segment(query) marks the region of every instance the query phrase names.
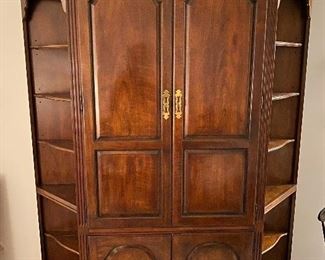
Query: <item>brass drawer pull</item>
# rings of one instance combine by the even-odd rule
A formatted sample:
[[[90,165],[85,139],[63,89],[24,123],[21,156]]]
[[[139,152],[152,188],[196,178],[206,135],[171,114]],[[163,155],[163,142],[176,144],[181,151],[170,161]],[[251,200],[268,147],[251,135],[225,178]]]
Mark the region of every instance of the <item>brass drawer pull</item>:
[[[162,99],[162,106],[163,104],[162,114],[164,119],[167,120],[169,119],[170,114],[169,110],[170,104],[169,102],[170,94],[168,90],[164,90],[163,92]]]
[[[182,92],[179,88],[177,91],[176,89],[175,98],[175,114],[177,119],[181,119],[182,117]]]

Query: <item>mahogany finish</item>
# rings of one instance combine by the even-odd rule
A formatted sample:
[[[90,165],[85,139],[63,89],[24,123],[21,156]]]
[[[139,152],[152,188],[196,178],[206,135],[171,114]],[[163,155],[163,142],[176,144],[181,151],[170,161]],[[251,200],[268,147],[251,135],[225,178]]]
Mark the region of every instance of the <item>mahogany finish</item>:
[[[293,213],[296,188],[309,23],[309,2],[305,0],[172,0],[22,0],[36,177],[43,259],[170,260],[229,260],[290,259]]]

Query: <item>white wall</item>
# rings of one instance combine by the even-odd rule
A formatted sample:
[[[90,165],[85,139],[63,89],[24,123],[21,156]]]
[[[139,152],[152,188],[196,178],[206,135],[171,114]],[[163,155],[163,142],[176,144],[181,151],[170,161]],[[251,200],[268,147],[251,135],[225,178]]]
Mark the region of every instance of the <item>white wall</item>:
[[[322,233],[320,223],[316,218],[320,210],[325,207],[325,0],[313,0],[311,32],[307,73],[306,97],[305,100],[300,164],[296,210],[293,246],[293,260],[325,260],[325,245],[322,238]]]
[[[20,5],[19,0],[0,0],[0,73],[1,77],[0,94],[0,243],[4,246],[4,250],[0,252],[0,259],[7,260],[40,260],[40,251],[37,218],[30,128],[23,43]],[[325,72],[325,0],[314,0],[309,59],[303,132],[298,195],[293,248],[293,260],[320,260],[325,259],[325,247],[322,241],[320,225],[316,218],[319,210],[325,206]]]
[[[0,118],[0,242],[4,248],[0,253],[0,259],[7,260],[36,260],[40,259],[40,252],[36,206],[36,200],[33,167],[31,141],[31,130],[29,116],[26,76],[20,5],[19,0],[0,0]]]

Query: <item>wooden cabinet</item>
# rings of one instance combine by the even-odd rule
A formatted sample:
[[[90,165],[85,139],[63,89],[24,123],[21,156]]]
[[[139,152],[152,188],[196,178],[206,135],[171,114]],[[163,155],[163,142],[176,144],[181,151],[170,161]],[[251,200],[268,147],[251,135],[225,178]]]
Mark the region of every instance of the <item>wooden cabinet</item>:
[[[45,259],[130,259],[134,260],[157,259],[193,260],[244,259],[285,259],[289,258],[301,123],[310,9],[308,1],[302,0],[222,0],[38,0],[22,1],[33,135],[43,255]],[[284,212],[285,219],[278,218]]]

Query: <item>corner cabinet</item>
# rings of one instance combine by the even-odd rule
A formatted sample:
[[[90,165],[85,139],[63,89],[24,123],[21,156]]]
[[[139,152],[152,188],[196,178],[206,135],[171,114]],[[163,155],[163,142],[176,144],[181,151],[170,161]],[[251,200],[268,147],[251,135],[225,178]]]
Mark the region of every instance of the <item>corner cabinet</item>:
[[[215,260],[290,259],[292,228],[296,187],[310,15],[310,3],[305,0],[47,0],[22,1],[33,138],[37,192],[43,259],[56,260],[72,259],[139,260]]]

